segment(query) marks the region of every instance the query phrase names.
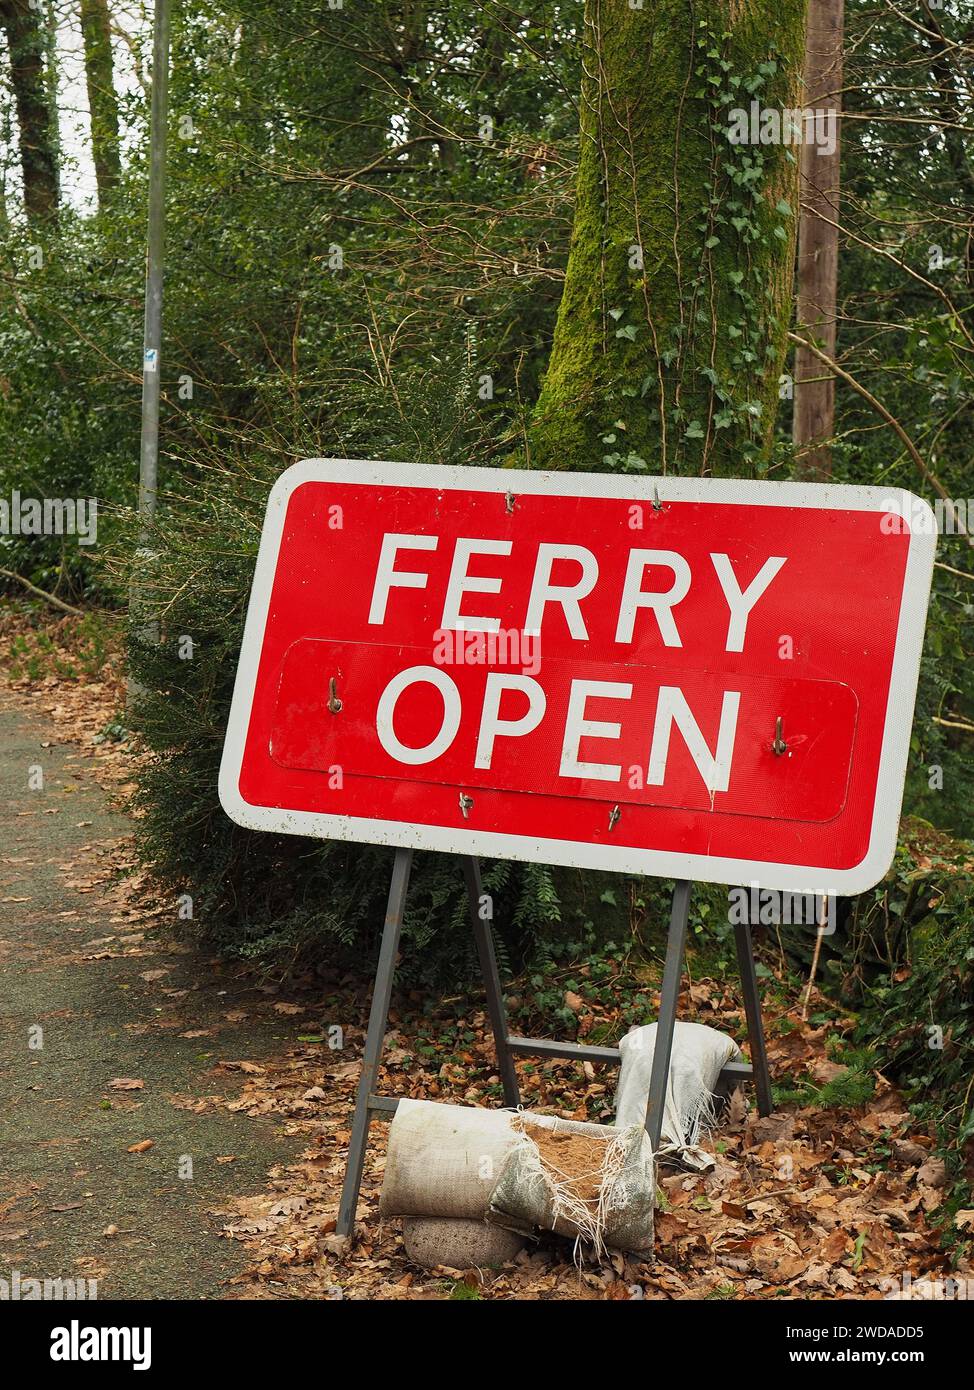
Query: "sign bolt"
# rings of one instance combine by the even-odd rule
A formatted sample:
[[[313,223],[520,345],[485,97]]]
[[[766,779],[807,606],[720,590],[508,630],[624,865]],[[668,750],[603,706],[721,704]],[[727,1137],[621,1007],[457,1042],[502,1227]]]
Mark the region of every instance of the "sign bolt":
[[[505,496],[506,510],[507,514],[510,515],[514,513],[515,505],[515,496],[512,491],[508,491]]]
[[[775,735],[771,750],[778,756],[782,755],[788,751],[788,745],[782,737],[782,731],[783,721],[780,715],[776,721]]]
[[[611,832],[615,825],[621,817],[621,813],[619,805],[614,805],[609,814],[608,827]]]
[[[342,701],[337,697],[336,680],[334,676],[329,679],[329,698],[327,703],[327,707],[332,714],[338,714],[343,708]]]
[[[464,818],[468,818],[469,812],[474,804],[473,798],[461,792],[459,798],[459,805]]]

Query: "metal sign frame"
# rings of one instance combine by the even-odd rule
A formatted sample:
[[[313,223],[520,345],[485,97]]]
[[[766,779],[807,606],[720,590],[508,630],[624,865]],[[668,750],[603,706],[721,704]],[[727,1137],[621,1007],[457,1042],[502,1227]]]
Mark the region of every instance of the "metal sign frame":
[[[936,537],[933,514],[925,502],[899,489],[681,478],[649,479],[603,474],[561,474],[340,460],[307,460],[286,470],[271,492],[259,552],[220,773],[220,801],[231,819],[250,829],[390,845],[396,848],[337,1226],[339,1236],[352,1234],[371,1118],[394,1112],[399,1101],[376,1093],[413,852],[416,847],[452,853],[462,858],[469,909],[506,1105],[521,1103],[513,1059],[519,1055],[618,1064],[620,1049],[510,1036],[490,927],[481,917],[480,855],[675,878],[646,1121],[653,1150],[659,1144],[685,950],[692,878],[736,884],[759,881],[761,887],[816,894],[856,893],[873,886],[886,872],[895,848]],[[289,503],[298,488],[318,482],[494,494],[510,516],[517,494],[621,499],[654,505],[688,502],[866,512],[880,520],[888,512],[926,524],[910,526],[867,852],[852,868],[821,870],[813,887],[809,866],[539,837],[498,833],[470,828],[310,812],[248,802],[240,790],[250,720]],[[771,1113],[772,1095],[749,925],[734,927],[752,1062],[724,1068],[724,1081],[754,1080],[760,1114]],[[770,747],[775,754],[784,749],[779,719]],[[342,708],[333,691],[321,694],[334,714]]]
[[[381,941],[336,1230],[338,1236],[353,1236],[371,1119],[395,1114],[399,1099],[375,1093],[386,1031],[413,851],[400,847],[395,854],[387,910]],[[471,925],[476,945],[506,1107],[520,1107],[520,1092],[513,1060],[518,1056],[619,1064],[620,1049],[510,1035],[490,925],[481,915],[482,889],[478,859],[466,855],[462,860]],[[691,884],[680,880],[674,889],[645,1124],[654,1154],[659,1145],[686,942]],[[749,925],[740,922],[734,928],[752,1063],[728,1063],[721,1072],[721,1083],[728,1087],[753,1078],[760,1115],[765,1116],[772,1112],[772,1093]]]

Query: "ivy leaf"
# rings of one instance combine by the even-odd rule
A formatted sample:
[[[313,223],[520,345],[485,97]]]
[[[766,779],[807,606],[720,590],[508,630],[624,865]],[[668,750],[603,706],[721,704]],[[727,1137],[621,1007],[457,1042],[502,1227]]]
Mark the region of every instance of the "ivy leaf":
[[[615,321],[617,321],[621,318],[624,311],[620,308],[615,308],[608,311],[610,317]]]
[[[637,329],[634,325],[626,325],[616,331],[616,338],[623,338],[635,342]]]
[[[699,421],[693,420],[688,426],[685,432],[684,437],[688,439],[700,439],[704,438],[704,431]]]

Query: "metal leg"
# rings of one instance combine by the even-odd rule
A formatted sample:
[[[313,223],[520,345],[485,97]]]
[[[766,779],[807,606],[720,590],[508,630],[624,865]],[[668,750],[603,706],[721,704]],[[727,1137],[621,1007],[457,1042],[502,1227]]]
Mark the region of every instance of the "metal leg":
[[[760,1000],[751,939],[750,926],[746,923],[735,923],[734,931],[748,1031],[750,1056],[759,1114],[763,1116],[771,1115],[773,1108],[771,1081],[764,1035]]]
[[[659,1147],[668,1080],[680,984],[683,970],[691,886],[690,881],[677,881],[674,888],[670,923],[661,992],[646,1119],[646,1127],[654,1153]]]
[[[494,1037],[499,1070],[506,1106],[517,1107],[520,1103],[520,1094],[512,1054],[509,1049],[506,1013],[489,920],[482,915],[482,886],[479,862],[474,856],[464,856],[462,861],[467,890],[471,924],[477,948],[481,973],[484,981],[488,1012]]]
[[[375,1084],[388,1018],[395,969],[413,850],[400,848],[396,851],[372,999],[345,1174],[336,1229],[338,1236],[352,1235],[363,1170],[370,1119],[370,1099]]]

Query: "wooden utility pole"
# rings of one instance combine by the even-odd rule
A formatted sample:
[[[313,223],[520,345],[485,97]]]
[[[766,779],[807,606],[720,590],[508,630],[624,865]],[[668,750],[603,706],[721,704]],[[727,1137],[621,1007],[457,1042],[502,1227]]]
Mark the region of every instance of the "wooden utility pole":
[[[797,271],[797,329],[799,336],[814,342],[829,358],[835,358],[840,174],[840,126],[843,61],[844,0],[809,0],[806,36],[804,139],[801,148],[801,201]],[[809,480],[828,479],[832,469],[831,440],[834,434],[835,379],[817,356],[799,345],[795,356],[793,434],[797,456],[796,475]]]

